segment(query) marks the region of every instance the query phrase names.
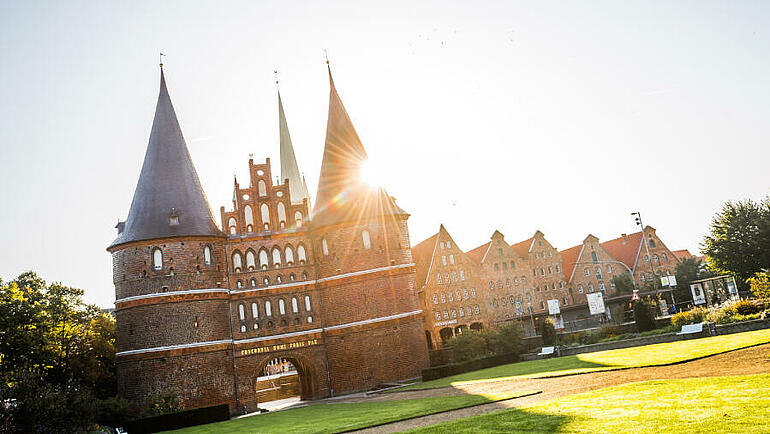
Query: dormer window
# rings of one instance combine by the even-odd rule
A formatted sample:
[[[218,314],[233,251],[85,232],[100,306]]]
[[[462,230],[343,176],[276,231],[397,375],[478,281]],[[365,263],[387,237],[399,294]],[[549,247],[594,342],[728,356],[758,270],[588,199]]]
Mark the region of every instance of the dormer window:
[[[171,214],[169,217],[169,225],[172,226],[178,226],[179,224],[179,217],[174,207],[173,209],[172,207]]]

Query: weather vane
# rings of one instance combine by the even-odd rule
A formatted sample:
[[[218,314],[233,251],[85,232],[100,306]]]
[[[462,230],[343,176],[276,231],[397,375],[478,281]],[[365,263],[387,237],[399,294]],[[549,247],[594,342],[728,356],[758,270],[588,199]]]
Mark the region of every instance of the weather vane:
[[[159,64],[162,69],[163,66],[163,62],[162,57],[165,56],[161,51],[159,54],[159,60],[160,60]]]
[[[275,79],[276,87],[279,88],[279,84],[278,71],[276,70],[274,70]]]
[[[329,65],[329,61],[328,54],[326,49],[324,49],[324,53],[326,61],[326,64]]]

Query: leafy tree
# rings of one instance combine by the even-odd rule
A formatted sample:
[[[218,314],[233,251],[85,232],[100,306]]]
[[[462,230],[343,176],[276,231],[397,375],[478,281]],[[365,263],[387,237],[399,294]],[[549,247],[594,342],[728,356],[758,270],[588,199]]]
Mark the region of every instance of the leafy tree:
[[[616,292],[618,294],[631,294],[635,288],[634,287],[633,281],[628,273],[622,273],[612,277],[612,282],[614,283]]]
[[[56,283],[48,285],[33,272],[25,272],[9,283],[0,283],[0,389],[0,401],[15,403],[7,406],[0,406],[0,420],[7,421],[3,428],[12,431],[44,432],[53,431],[83,431],[93,424],[97,399],[115,396],[115,324],[111,316],[103,314],[98,307],[85,305],[82,301],[83,291]]]
[[[712,277],[713,273],[706,269],[702,260],[694,258],[685,258],[677,266],[675,270],[675,275],[677,282],[677,286],[674,291],[674,295],[678,303],[689,301],[693,300],[689,286],[692,281]]]
[[[554,346],[557,337],[555,329],[554,324],[550,317],[546,317],[542,320],[540,328],[542,340],[544,346]]]
[[[748,282],[750,285],[751,291],[753,296],[757,298],[762,299],[770,298],[770,271],[766,271],[755,273],[754,277],[749,278]]]
[[[523,350],[523,337],[524,335],[522,326],[517,322],[509,322],[496,330],[489,338],[488,343],[488,347],[494,354],[498,355],[515,353],[516,354],[521,354]]]
[[[746,287],[742,284],[757,272],[770,268],[770,196],[758,203],[750,200],[725,203],[719,213],[713,218],[709,234],[705,237],[701,247],[707,259],[707,265],[710,270],[720,274],[731,274],[737,277],[740,285]]]
[[[446,345],[452,350],[452,362],[459,363],[485,357],[488,355],[487,342],[480,332],[470,331],[466,331],[461,334],[457,335],[449,340]]]
[[[638,333],[655,329],[655,320],[657,307],[657,303],[650,297],[644,297],[646,298],[634,302],[633,309],[634,319]]]

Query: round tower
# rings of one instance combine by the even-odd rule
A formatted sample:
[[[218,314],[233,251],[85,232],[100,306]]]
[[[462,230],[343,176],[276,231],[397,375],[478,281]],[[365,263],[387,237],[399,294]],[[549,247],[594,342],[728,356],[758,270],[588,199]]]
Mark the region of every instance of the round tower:
[[[327,349],[331,389],[334,394],[368,389],[378,384],[418,377],[428,365],[428,356],[422,329],[422,313],[416,291],[407,222],[408,216],[383,189],[370,188],[360,180],[360,165],[367,157],[364,148],[340,99],[330,73],[330,98],[326,140],[313,218],[310,224],[309,235],[313,242],[316,261],[318,286],[324,312],[324,336]]]
[[[233,399],[234,384],[228,286],[226,280],[226,237],[216,226],[186,145],[170,99],[161,64],[161,82],[154,120],[144,161],[127,219],[117,224],[118,236],[108,248],[113,257],[113,280],[116,292],[115,311],[117,330],[117,378],[119,395],[140,406],[151,396],[172,393],[177,395],[186,409],[225,403],[235,406]]]

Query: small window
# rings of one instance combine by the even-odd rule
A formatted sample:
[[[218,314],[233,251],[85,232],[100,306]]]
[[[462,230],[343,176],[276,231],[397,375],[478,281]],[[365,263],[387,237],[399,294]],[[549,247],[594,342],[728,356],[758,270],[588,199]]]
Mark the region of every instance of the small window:
[[[270,301],[265,301],[265,312],[266,316],[272,316],[272,305]]]
[[[246,224],[249,225],[253,225],[254,223],[253,214],[252,209],[250,205],[246,205],[244,208],[244,219]]]
[[[441,319],[441,313],[437,311],[436,311],[434,316],[435,316],[436,321],[440,321]]]
[[[263,225],[264,230],[269,230],[270,228],[270,213],[268,205],[263,203],[260,208],[261,216],[261,221]]]
[[[612,272],[612,268],[610,264],[608,264],[606,270],[608,274],[611,274]]]
[[[163,267],[163,257],[162,252],[160,248],[155,248],[153,251],[153,266],[154,270],[161,270]]]
[[[236,234],[237,232],[237,222],[234,218],[230,217],[228,221],[228,226],[230,234]]]
[[[479,307],[478,305],[474,305],[474,311],[477,316],[480,312]]]
[[[503,262],[502,265],[503,270],[507,270],[508,268],[507,263]]]
[[[438,284],[442,284],[443,283],[442,279],[442,275],[441,273],[437,273],[437,282]]]
[[[256,267],[256,261],[254,252],[252,250],[248,250],[246,254],[246,266],[247,270],[254,270]]]
[[[277,206],[277,212],[279,224],[282,228],[286,226],[287,217],[286,212],[285,206],[283,202],[279,202]]]
[[[578,292],[581,294],[585,293],[584,292],[584,290],[582,284],[580,285],[578,285]]]
[[[258,183],[258,193],[260,197],[263,197],[267,195],[266,186],[266,184],[264,180],[259,180]]]
[[[450,303],[454,302],[454,294],[451,292],[449,292],[448,295],[448,300]]]
[[[515,264],[514,261],[510,261],[510,268],[513,270],[515,268]]]
[[[545,305],[543,301],[540,302],[541,309],[545,309]]]
[[[446,241],[446,246],[447,248],[451,248],[451,243],[450,241]]]
[[[440,249],[443,249],[441,250],[445,249],[445,244],[443,241],[439,243],[440,247]]]
[[[647,255],[645,255],[644,258],[645,262],[649,262],[650,260],[649,256]]]
[[[253,319],[259,319],[258,304],[257,302],[253,302],[251,307],[252,311],[252,315]]]
[[[445,267],[447,264],[447,259],[445,255],[442,255],[442,263]]]
[[[549,276],[551,274],[553,274],[553,269],[550,265],[548,268],[548,272]]]
[[[287,266],[292,266],[294,263],[294,251],[292,247],[288,245],[284,248],[284,253]]]
[[[204,249],[204,264],[207,265],[211,265],[211,249],[209,246],[205,246]]]
[[[494,290],[494,281],[489,281],[489,288],[490,290]]]
[[[463,297],[466,301],[469,297],[469,293],[467,288],[463,290]]]
[[[452,271],[452,277],[454,282],[457,282],[457,273],[456,271]]]
[[[239,304],[238,307],[239,320],[244,321],[245,319],[245,307],[243,304]]]
[[[250,286],[252,287],[256,287],[257,285],[256,279],[254,278],[253,277],[250,281]]]
[[[232,257],[233,269],[233,271],[237,272],[241,272],[242,270],[242,257],[240,253],[239,252],[235,252]]]
[[[314,322],[313,321],[313,317],[312,316],[308,316],[307,318],[307,322],[310,323]]]
[[[450,254],[449,257],[449,261],[451,265],[455,264],[455,262],[453,254]]]
[[[494,263],[494,267],[495,271],[499,271],[499,265],[498,263]]]
[[[446,303],[446,297],[445,293],[441,293],[440,295],[441,301],[442,303]]]
[[[438,304],[438,297],[435,293],[432,298],[434,304]]]
[[[281,255],[280,249],[278,247],[274,247],[272,251],[273,267],[277,268],[281,267],[282,264]]]
[[[304,298],[305,307],[306,311],[311,311],[311,300],[309,296],[307,294]]]
[[[324,237],[322,240],[322,251],[324,256],[328,256],[329,254],[328,244],[326,239]]]
[[[295,225],[297,228],[302,227],[303,221],[303,216],[301,212],[300,211],[296,211],[294,215]]]
[[[650,239],[649,241],[649,245],[651,248],[655,248],[655,243],[653,239]]]
[[[598,263],[598,257],[595,251],[592,251],[591,254],[592,260],[594,263]]]
[[[370,234],[368,230],[364,230],[363,232],[362,230],[362,236],[363,248],[368,251],[371,247],[371,243]]]
[[[595,269],[595,274],[597,279],[602,279],[602,274],[601,267],[598,267],[598,265]]]
[[[503,256],[503,250],[500,248],[498,248],[498,256]]]
[[[460,270],[460,279],[461,281],[465,281],[465,275],[464,270]]]
[[[586,276],[590,276],[590,272],[589,268],[585,267],[587,268],[584,268],[584,275]]]
[[[292,297],[291,301],[292,307],[292,312],[294,313],[298,313],[299,311],[298,306],[298,302],[296,298],[297,297]]]
[[[561,272],[560,266],[558,264],[557,266],[556,264],[555,269],[557,273]]]
[[[667,262],[668,258],[667,260],[667,255],[666,253],[662,253],[662,260],[663,262]]]
[[[588,286],[588,291],[589,293],[593,293],[594,292],[594,288],[592,283],[589,283]]]
[[[497,285],[498,289],[502,289],[503,287],[503,285],[502,280],[498,280],[497,283]]]
[[[511,282],[510,278],[507,278],[505,282],[506,287],[509,288],[511,287]]]
[[[305,264],[307,261],[306,251],[304,245],[300,244],[297,249],[297,258],[300,264]]]
[[[471,288],[471,296],[472,298],[476,298],[476,292],[475,288]]]

